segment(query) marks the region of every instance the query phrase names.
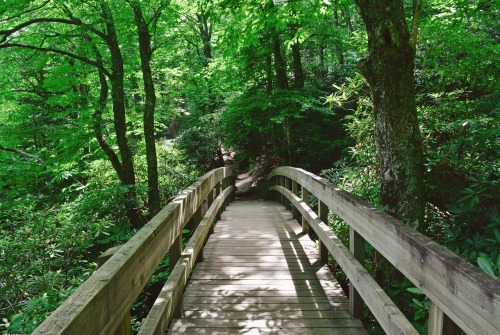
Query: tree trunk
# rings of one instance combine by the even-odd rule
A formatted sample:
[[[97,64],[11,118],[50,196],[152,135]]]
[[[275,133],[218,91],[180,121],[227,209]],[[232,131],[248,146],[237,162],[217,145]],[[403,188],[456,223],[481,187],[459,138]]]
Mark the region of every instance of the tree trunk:
[[[334,12],[334,26],[339,29],[340,27],[340,23],[338,13],[338,6],[339,8],[338,0],[335,0],[334,5],[333,14]],[[344,65],[345,61],[344,60],[344,56],[342,48],[342,43],[337,41],[336,46],[338,57],[339,63],[340,65]]]
[[[202,65],[206,70],[209,74],[209,66],[211,62],[213,57],[212,52],[212,47],[211,42],[213,30],[213,23],[209,22],[210,12],[205,10],[196,14],[198,28],[203,45],[203,54]],[[205,79],[207,87],[208,101],[208,105],[205,112],[207,114],[212,114],[215,112],[217,105],[217,100],[213,89],[213,85],[211,81],[209,76],[205,76]]]
[[[272,31],[273,47],[274,61],[277,83],[277,87],[280,89],[288,89],[288,83],[286,71],[286,63],[282,55],[281,50],[281,43],[276,31]]]
[[[388,205],[388,212],[405,222],[424,231],[424,215],[425,203],[423,189],[423,159],[422,142],[417,119],[413,73],[415,51],[410,41],[410,35],[405,20],[402,1],[388,0],[373,1],[369,0],[356,0],[367,29],[369,56],[359,63],[360,70],[366,78],[371,88],[375,115],[375,137],[377,152],[380,162],[380,173],[381,185],[380,198],[382,205]]]
[[[301,89],[304,88],[305,78],[305,77],[302,65],[300,50],[300,46],[298,42],[297,42],[292,45],[291,49],[292,49],[293,64],[294,76],[294,84],[295,88]]]
[[[269,53],[267,56],[266,54],[266,91],[267,93],[271,93],[273,89],[273,80],[272,61],[272,57]]]
[[[136,1],[131,3],[138,31],[141,65],[144,85],[145,101],[143,116],[144,131],[145,139],[147,164],[148,184],[148,211],[150,219],[159,212],[161,208],[159,185],[158,168],[155,139],[154,115],[156,104],[156,97],[154,84],[150,62],[152,53],[151,48],[151,38],[148,27],[144,19],[141,7]]]
[[[112,75],[110,79],[111,85],[111,93],[113,104],[114,125],[117,138],[117,142],[121,158],[121,164],[122,168],[121,179],[122,185],[128,188],[125,194],[125,204],[127,216],[130,222],[134,228],[140,228],[143,224],[136,193],[136,189],[135,172],[133,162],[133,156],[127,136],[125,105],[124,76],[124,66],[122,54],[120,49],[113,17],[109,6],[106,1],[101,1],[101,8],[104,19],[106,23],[107,35],[106,41],[110,51],[111,61]]]

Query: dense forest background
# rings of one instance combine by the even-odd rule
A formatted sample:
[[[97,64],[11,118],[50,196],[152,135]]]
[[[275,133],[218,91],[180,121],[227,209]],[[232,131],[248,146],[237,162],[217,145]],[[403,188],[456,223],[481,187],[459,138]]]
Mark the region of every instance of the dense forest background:
[[[314,172],[390,212],[392,204],[384,196],[384,161],[377,109],[380,105],[376,89],[381,77],[367,71],[365,59],[373,59],[377,46],[370,34],[388,42],[394,31],[377,35],[369,19],[380,17],[385,8],[401,4],[402,24],[389,27],[411,33],[403,43],[390,41],[396,53],[413,43],[409,65],[411,85],[402,85],[404,95],[414,99],[415,123],[422,155],[422,219],[407,222],[496,278],[500,278],[500,94],[499,75],[500,5],[499,1],[473,0],[380,1],[378,7],[361,0],[199,0],[186,2],[178,0],[111,1],[103,0],[4,0],[0,5],[0,332],[29,333],[95,270],[97,256],[108,248],[125,242],[174,196],[207,171],[223,164],[223,155],[231,151],[240,167],[261,178],[276,165],[292,165]],[[429,302],[372,252],[364,264],[423,333]],[[346,240],[349,231],[336,217],[329,218],[333,231]],[[144,295],[136,305],[134,315],[136,325],[141,323],[141,308],[150,298]],[[168,275],[166,263],[151,280],[152,287]],[[381,332],[367,313],[368,327],[373,335]],[[386,62],[386,72],[399,71],[400,65]]]

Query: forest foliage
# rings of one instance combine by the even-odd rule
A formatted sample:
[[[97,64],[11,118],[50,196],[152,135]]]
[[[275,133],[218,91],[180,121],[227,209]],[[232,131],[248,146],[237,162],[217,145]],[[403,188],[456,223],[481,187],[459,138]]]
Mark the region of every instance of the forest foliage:
[[[6,0],[0,3],[0,331],[8,334],[29,333],[95,270],[97,256],[110,247],[127,241],[157,210],[206,171],[221,165],[225,149],[235,150],[237,163],[261,176],[277,165],[292,165],[325,176],[337,184],[382,208],[380,171],[381,163],[377,153],[374,108],[371,88],[358,66],[369,55],[368,34],[360,9],[364,1],[344,0],[281,1],[199,0],[188,2],[175,0],[111,1]],[[414,57],[414,94],[424,160],[425,234],[472,262],[492,277],[500,278],[500,102],[499,3],[495,1],[423,0]],[[429,302],[372,251],[364,264],[424,335]],[[339,236],[347,240],[346,226],[333,216],[329,224]],[[407,26],[411,28],[414,1],[402,1]],[[380,330],[367,313],[367,326],[372,334],[380,334]],[[135,323],[140,324],[144,299],[136,305]]]

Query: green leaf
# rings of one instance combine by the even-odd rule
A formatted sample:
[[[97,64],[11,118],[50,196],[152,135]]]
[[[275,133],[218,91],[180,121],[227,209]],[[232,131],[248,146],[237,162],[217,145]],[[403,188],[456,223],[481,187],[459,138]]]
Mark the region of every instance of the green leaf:
[[[480,268],[487,274],[492,277],[496,278],[493,269],[491,265],[491,261],[482,257],[478,257],[477,261]]]
[[[425,293],[421,293],[423,292],[418,288],[414,287],[412,288],[408,288],[407,291],[415,294],[423,295]]]

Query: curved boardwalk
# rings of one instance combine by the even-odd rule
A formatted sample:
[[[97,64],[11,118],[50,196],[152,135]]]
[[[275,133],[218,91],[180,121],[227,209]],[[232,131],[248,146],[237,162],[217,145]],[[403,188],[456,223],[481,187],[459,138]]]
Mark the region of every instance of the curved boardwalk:
[[[205,250],[205,260],[197,265],[184,296],[184,318],[173,321],[169,334],[341,334],[345,335],[367,334],[359,321],[350,318],[348,300],[326,266],[319,263],[317,248],[307,235],[301,234],[301,227],[282,206],[274,202],[255,200],[239,200],[230,204],[215,228],[215,233],[209,238]]]

